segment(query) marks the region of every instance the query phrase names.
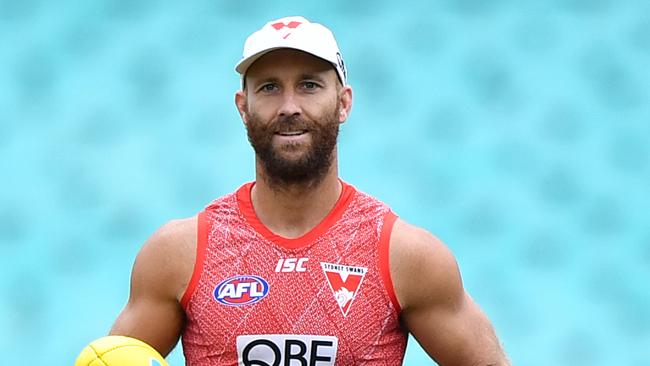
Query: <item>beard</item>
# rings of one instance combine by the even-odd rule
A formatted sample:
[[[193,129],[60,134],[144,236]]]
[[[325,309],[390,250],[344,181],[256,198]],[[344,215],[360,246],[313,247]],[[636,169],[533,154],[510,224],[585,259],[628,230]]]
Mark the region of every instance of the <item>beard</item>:
[[[338,112],[339,106],[338,103],[332,112],[325,114],[320,122],[313,122],[298,116],[281,117],[269,123],[264,123],[257,114],[249,112],[249,120],[246,126],[249,141],[264,169],[265,177],[270,185],[277,188],[292,186],[312,186],[318,184],[326,175],[332,163],[332,155],[336,146],[339,130]],[[279,145],[272,143],[277,132],[295,131],[299,130],[308,131],[311,137],[310,142],[287,142]]]

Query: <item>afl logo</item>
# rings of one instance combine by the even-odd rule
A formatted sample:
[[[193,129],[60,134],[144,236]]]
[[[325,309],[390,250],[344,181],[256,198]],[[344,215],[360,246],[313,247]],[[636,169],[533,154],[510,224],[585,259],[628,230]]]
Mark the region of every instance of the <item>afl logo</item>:
[[[256,303],[268,295],[269,290],[269,286],[268,282],[259,276],[249,275],[237,275],[229,278],[223,281],[216,286],[213,293],[214,298],[221,304],[231,306],[241,306]]]

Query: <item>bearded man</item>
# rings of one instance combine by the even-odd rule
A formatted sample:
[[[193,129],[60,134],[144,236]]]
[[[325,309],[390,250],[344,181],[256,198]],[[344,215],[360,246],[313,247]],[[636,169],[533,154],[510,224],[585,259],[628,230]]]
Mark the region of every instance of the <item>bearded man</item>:
[[[337,138],[340,125],[346,121],[352,106],[352,90],[347,81],[347,70],[335,38],[328,28],[301,17],[289,17],[271,21],[247,38],[242,59],[235,67],[242,77],[242,89],[235,94],[235,102],[255,152],[255,181],[247,183],[232,193],[217,199],[194,217],[168,222],[143,245],[133,268],[130,298],[110,333],[142,339],[167,356],[181,337],[187,365],[401,365],[409,332],[439,365],[508,365],[490,321],[464,289],[456,260],[447,247],[431,234],[400,219],[385,204],[338,178]]]

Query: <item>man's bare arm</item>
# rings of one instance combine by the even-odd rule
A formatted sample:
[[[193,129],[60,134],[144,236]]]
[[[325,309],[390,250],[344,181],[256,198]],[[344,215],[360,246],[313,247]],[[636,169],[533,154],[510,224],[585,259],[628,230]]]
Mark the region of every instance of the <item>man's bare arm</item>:
[[[500,345],[491,323],[479,307],[464,290],[459,270],[455,259],[447,247],[432,235],[423,230],[398,220],[395,225],[391,239],[390,266],[398,300],[402,307],[402,321],[426,352],[442,366],[465,366],[510,365]]]
[[[148,343],[165,356],[173,349],[178,341],[185,319],[184,312],[180,304],[180,300],[191,276],[195,256],[196,236],[196,218],[172,221],[161,228],[145,243],[137,257],[132,271],[130,296],[127,303],[111,329],[110,334],[130,336]]]

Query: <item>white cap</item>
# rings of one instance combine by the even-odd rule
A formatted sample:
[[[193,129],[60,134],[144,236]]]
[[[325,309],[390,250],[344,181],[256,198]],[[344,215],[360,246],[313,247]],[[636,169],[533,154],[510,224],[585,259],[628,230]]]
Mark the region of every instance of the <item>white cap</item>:
[[[332,32],[322,24],[312,23],[304,17],[292,16],[268,22],[260,29],[249,36],[245,42],[242,60],[238,62],[235,68],[237,72],[244,76],[247,70],[258,58],[271,51],[283,48],[290,48],[306,52],[330,62],[334,67],[342,84],[347,85],[347,71],[337,43]]]

